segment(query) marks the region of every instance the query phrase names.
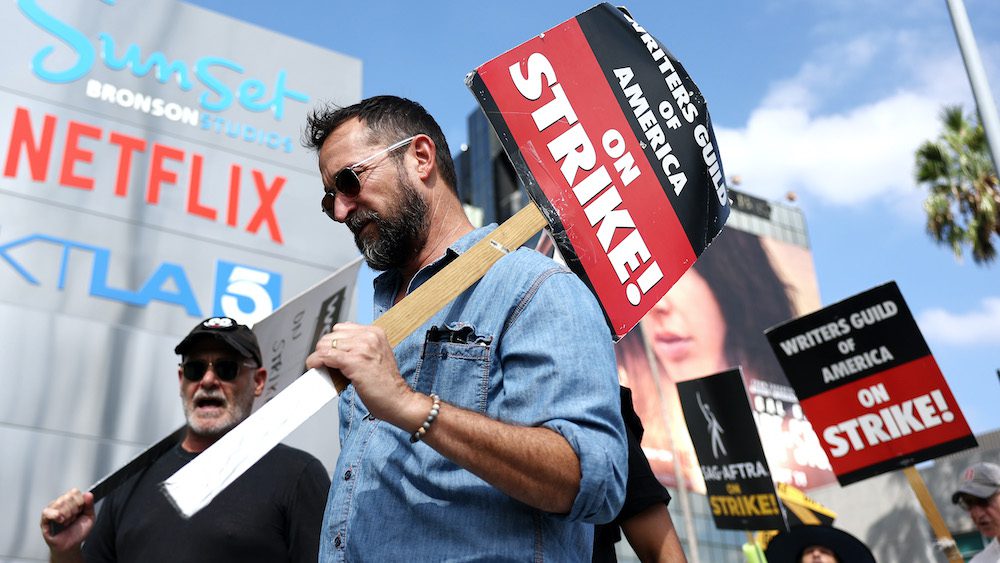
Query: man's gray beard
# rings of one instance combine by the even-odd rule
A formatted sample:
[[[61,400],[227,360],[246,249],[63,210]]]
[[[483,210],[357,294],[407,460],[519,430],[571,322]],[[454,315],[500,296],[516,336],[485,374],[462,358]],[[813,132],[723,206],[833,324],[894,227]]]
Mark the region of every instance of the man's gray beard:
[[[184,409],[188,427],[190,431],[199,436],[210,438],[219,438],[225,434],[249,416],[253,403],[253,388],[248,388],[247,392],[240,396],[234,396],[232,401],[226,401],[226,415],[230,417],[224,424],[218,425],[218,419],[211,420],[200,424],[194,416],[194,399],[189,403],[185,402]]]
[[[345,223],[354,234],[357,247],[362,253],[368,265],[374,270],[383,271],[394,268],[400,268],[412,259],[423,247],[426,242],[428,227],[428,205],[413,186],[403,181],[399,173],[400,197],[398,205],[384,214],[369,210],[359,210],[346,219]],[[363,238],[361,229],[369,222],[375,222],[376,233]]]

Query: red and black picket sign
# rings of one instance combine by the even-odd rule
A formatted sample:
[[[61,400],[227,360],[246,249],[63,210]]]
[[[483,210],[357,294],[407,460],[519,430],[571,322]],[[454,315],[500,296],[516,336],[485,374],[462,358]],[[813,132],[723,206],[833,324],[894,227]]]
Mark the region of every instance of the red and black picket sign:
[[[976,441],[895,282],[889,282],[813,313],[769,329],[765,333],[807,416],[816,432],[840,483],[846,485],[869,477],[976,446]]]
[[[721,529],[762,530],[787,530],[786,517],[777,495],[771,474],[759,437],[740,370],[733,369],[718,374],[679,382],[677,386],[682,411],[706,485],[706,493],[716,526]]]
[[[665,47],[623,11],[603,3],[480,66],[466,79],[534,202],[539,206],[568,265],[590,286],[600,300],[616,338],[626,334],[689,267],[720,231],[729,214],[729,200],[718,148],[704,99],[686,71]]]

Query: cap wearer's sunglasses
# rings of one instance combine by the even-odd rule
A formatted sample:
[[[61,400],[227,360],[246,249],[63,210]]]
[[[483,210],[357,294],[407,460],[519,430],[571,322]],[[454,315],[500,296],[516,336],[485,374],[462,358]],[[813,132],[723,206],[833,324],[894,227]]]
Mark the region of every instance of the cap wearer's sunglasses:
[[[338,194],[353,198],[360,194],[361,184],[358,172],[364,165],[383,155],[408,145],[417,136],[414,135],[391,145],[380,151],[354,164],[341,169],[334,177],[333,188],[326,191],[322,199],[322,209],[329,217],[334,218],[334,207],[335,199]]]
[[[228,382],[234,380],[239,374],[242,367],[256,367],[254,364],[232,359],[219,359],[211,361],[192,359],[181,363],[182,373],[184,378],[195,383],[203,378],[209,367],[212,367],[215,374],[220,380]]]
[[[996,493],[987,498],[981,498],[966,494],[959,495],[957,504],[963,509],[967,511],[971,510],[974,507],[984,508],[989,505],[991,500],[998,494]]]

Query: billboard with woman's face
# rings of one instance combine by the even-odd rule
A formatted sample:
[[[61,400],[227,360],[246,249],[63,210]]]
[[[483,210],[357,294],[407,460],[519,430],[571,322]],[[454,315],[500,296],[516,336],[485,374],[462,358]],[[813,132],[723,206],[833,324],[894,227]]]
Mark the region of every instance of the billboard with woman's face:
[[[810,251],[803,247],[728,228],[645,317],[641,324],[616,345],[621,383],[632,389],[635,408],[645,427],[642,445],[659,480],[669,487],[683,486],[704,493],[704,484],[683,418],[676,390],[677,382],[712,374],[741,365],[762,443],[775,480],[808,489],[836,482],[828,461],[791,388],[768,345],[763,329],[819,308],[819,294]]]

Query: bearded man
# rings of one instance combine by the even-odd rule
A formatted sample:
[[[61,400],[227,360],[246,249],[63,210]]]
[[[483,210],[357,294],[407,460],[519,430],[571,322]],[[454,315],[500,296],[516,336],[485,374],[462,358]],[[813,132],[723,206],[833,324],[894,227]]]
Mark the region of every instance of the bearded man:
[[[341,322],[319,340],[306,365],[334,369],[351,383],[340,396],[340,452],[323,524],[320,561],[455,561],[590,561],[594,523],[610,522],[622,505],[627,470],[626,443],[611,334],[597,300],[578,277],[533,249],[511,249],[478,281],[393,349],[381,327]],[[321,209],[333,220],[348,225],[369,266],[384,272],[375,279],[374,312],[377,317],[494,230],[495,225],[474,229],[466,216],[456,191],[455,169],[441,128],[419,103],[393,96],[376,96],[345,108],[322,107],[311,114],[306,133],[309,146],[317,151],[324,190]]]

